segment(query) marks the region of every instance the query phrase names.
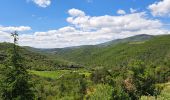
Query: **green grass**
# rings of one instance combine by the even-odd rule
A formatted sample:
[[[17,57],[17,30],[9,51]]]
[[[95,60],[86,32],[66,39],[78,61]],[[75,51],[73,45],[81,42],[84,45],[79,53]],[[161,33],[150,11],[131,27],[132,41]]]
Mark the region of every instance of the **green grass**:
[[[89,77],[91,74],[92,73],[85,69],[78,69],[80,70],[75,70],[71,72],[77,72],[81,75],[85,75],[85,77]]]
[[[65,74],[71,72],[69,70],[65,70],[51,71],[35,71],[31,70],[30,73],[41,77],[48,78],[56,79],[60,77]]]
[[[78,74],[85,75],[85,77],[88,77],[92,74],[89,72],[83,72]]]
[[[29,71],[31,74],[46,78],[57,79],[61,77],[66,74],[73,73],[71,72],[76,72],[82,75],[84,74],[87,78],[88,77],[92,74],[86,70],[79,69],[81,70],[64,70],[50,71],[37,71],[31,70]]]
[[[161,94],[160,97],[161,99],[159,100],[170,100],[170,82],[169,82],[165,84],[164,85],[164,89]]]

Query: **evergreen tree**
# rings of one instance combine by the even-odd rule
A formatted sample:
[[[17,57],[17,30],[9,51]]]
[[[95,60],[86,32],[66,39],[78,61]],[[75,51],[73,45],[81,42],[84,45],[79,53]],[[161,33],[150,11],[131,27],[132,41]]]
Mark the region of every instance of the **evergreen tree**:
[[[14,38],[14,42],[13,47],[10,51],[8,59],[6,61],[5,66],[1,74],[3,74],[1,85],[2,86],[1,91],[2,91],[1,95],[3,100],[33,100],[34,98],[34,94],[32,90],[32,85],[30,80],[30,76],[26,69],[25,68],[23,64],[23,59],[19,54],[19,49],[17,45],[18,37],[18,33],[16,32],[12,33],[11,32],[11,36]]]

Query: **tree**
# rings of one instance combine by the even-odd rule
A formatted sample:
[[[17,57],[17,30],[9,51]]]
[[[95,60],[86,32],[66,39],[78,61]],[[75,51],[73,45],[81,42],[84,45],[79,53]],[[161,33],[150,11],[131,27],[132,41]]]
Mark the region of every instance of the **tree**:
[[[129,64],[130,67],[132,72],[132,75],[129,76],[132,78],[132,82],[134,86],[136,89],[136,93],[138,97],[141,97],[142,95],[151,96],[155,96],[159,95],[160,91],[161,93],[161,88],[157,88],[156,85],[155,86],[157,80],[155,72],[155,66],[150,65],[146,65],[143,61],[139,60],[137,60]]]
[[[23,58],[20,56],[19,51],[19,47],[17,46],[18,38],[18,34],[16,31],[13,33],[11,33],[12,38],[13,36],[14,41],[12,49],[10,51],[8,59],[6,60],[5,67],[3,69],[3,74],[1,73],[3,76],[1,84],[2,88],[1,87],[2,94],[1,92],[2,99],[7,100],[33,100],[34,98],[34,94],[32,89],[32,85],[30,80],[30,76],[26,69],[25,68],[23,62]]]

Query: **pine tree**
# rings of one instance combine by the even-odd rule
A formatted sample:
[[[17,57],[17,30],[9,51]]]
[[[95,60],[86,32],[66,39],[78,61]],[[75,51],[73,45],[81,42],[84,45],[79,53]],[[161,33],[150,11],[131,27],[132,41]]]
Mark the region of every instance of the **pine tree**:
[[[2,92],[1,95],[4,100],[33,100],[34,98],[34,94],[32,90],[32,85],[30,80],[30,76],[26,69],[25,68],[23,64],[23,58],[20,56],[19,51],[19,47],[17,46],[18,38],[18,34],[19,33],[15,32],[10,35],[14,38],[12,50],[11,48],[8,59],[6,61],[5,66],[3,70],[3,76],[1,84],[2,88],[1,89]]]

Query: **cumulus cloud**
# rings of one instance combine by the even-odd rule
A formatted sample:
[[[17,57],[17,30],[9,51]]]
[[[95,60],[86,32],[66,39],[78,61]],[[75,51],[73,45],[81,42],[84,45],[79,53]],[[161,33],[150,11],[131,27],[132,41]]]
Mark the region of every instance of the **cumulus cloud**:
[[[146,18],[146,16],[147,16],[145,12],[141,12],[139,13],[128,14],[121,16],[112,16],[108,15],[93,17],[85,15],[83,16],[71,17],[67,18],[67,21],[76,27],[85,30],[97,30],[103,28],[108,28],[109,30],[113,30],[117,32],[119,31],[130,30],[132,31],[137,30],[153,28],[157,28],[162,26],[162,23],[158,20],[154,20]],[[135,18],[135,22],[134,20]]]
[[[163,34],[170,34],[169,30],[163,29],[163,23],[160,21],[156,19],[150,19],[146,16],[149,16],[144,12],[135,13],[127,14],[119,16],[104,15],[102,16],[90,16],[88,15],[83,11],[73,8],[68,11],[69,16],[67,19],[68,24],[69,22],[69,26],[62,27],[58,29],[46,31],[44,32],[35,32],[31,34],[21,34],[19,38],[19,43],[20,45],[29,46],[40,48],[59,48],[72,46],[87,45],[92,45],[101,43],[115,39],[118,39],[127,37],[135,35],[144,34],[156,35]],[[7,40],[4,32],[1,37],[3,36],[3,39],[0,38],[0,40]]]
[[[33,2],[39,6],[44,8],[48,7],[51,3],[51,0],[32,0]]]
[[[117,14],[123,15],[127,13],[123,10],[121,9],[120,9],[117,11]]]
[[[10,35],[11,37],[10,33],[5,32],[1,31],[0,32],[0,42],[10,42],[11,40]]]
[[[87,45],[92,45],[101,43],[112,40],[117,39],[125,38],[131,36],[142,34],[147,34],[145,33],[152,35],[168,34],[170,34],[170,32],[167,30],[153,29],[149,29],[134,31],[122,31],[118,33],[109,31],[106,30],[108,29],[103,29],[96,31],[92,32],[88,32],[77,30],[76,30],[73,32],[67,32],[63,34],[61,31],[61,33],[57,30],[56,30],[52,32],[51,31],[43,32],[46,34],[51,34],[49,35],[45,35],[41,32],[37,32],[37,33],[32,35],[28,35],[24,34],[20,35],[20,39],[19,43],[22,45],[26,46],[30,46],[40,48],[59,48],[72,46]]]
[[[156,2],[150,5],[149,5],[148,9],[149,7],[149,11],[150,9],[152,14],[154,16],[170,16],[170,0],[161,0],[160,2]]]
[[[6,26],[0,26],[0,42],[11,42],[12,41],[11,36],[11,34],[10,33],[14,31],[22,32],[23,31],[27,31],[31,30],[31,27],[27,26],[20,26],[16,27],[12,26],[4,27]]]
[[[20,27],[8,26],[9,27],[0,26],[0,31],[26,31],[31,30],[31,27],[27,26],[18,26]]]
[[[85,16],[85,13],[82,11],[78,9],[73,8],[69,10],[68,13],[72,16],[74,17],[79,16]]]

